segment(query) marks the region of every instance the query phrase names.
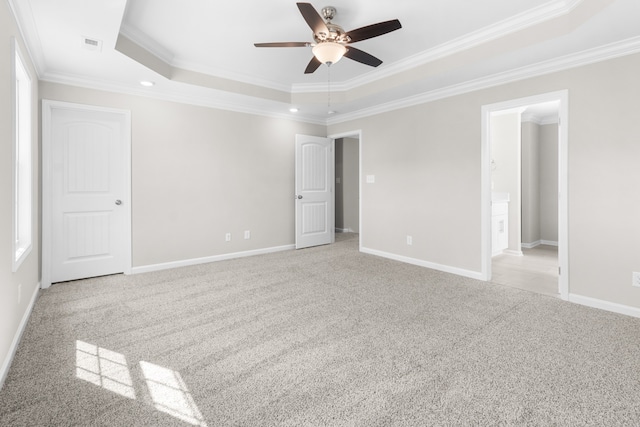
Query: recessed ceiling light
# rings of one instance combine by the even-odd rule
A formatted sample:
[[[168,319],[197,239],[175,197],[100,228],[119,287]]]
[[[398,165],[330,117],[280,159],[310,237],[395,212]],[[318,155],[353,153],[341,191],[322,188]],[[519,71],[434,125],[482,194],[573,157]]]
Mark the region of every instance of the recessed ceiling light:
[[[154,86],[155,83],[151,81],[140,81],[141,86],[150,87]]]
[[[294,107],[293,107],[289,109],[290,112],[295,113],[299,111],[298,108]]]

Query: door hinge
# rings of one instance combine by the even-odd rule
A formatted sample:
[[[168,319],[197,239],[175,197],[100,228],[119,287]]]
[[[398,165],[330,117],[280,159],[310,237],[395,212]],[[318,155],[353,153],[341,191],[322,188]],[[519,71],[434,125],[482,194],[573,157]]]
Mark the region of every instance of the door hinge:
[[[558,267],[558,275],[561,275],[561,267]]]

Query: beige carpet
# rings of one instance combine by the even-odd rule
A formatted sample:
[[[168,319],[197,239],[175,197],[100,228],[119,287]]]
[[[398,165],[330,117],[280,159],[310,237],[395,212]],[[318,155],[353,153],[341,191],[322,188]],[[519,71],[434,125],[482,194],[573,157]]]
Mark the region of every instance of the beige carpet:
[[[640,319],[622,316],[499,285],[486,283],[357,253],[357,236],[347,235],[333,245],[132,276],[114,276],[58,284],[41,293],[0,396],[0,426],[170,426],[460,426],[471,425],[640,426]]]

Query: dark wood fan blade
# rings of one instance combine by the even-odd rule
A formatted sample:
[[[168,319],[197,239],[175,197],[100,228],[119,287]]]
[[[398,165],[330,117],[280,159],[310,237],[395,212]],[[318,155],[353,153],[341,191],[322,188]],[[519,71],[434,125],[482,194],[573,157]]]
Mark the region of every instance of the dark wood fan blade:
[[[255,48],[256,47],[306,47],[310,45],[310,43],[306,42],[276,42],[274,43],[254,43]]]
[[[370,66],[375,67],[379,66],[383,61],[363,51],[347,45],[347,52],[343,55],[346,57],[353,60]]]
[[[310,3],[296,3],[303,17],[309,26],[315,34],[322,33],[329,35],[329,31],[324,21],[315,9]]]
[[[351,31],[346,34],[350,39],[349,43],[352,43],[368,39],[382,35],[402,28],[402,25],[398,19],[378,23],[356,29]]]
[[[310,74],[316,71],[322,63],[314,56],[313,56],[311,60],[307,66],[304,73],[306,74]]]

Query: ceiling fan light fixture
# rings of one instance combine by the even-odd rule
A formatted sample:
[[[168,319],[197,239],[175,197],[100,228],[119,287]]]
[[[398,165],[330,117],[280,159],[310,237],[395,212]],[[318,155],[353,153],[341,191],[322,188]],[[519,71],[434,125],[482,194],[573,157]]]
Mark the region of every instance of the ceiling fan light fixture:
[[[337,63],[347,51],[346,47],[339,43],[327,41],[328,42],[322,42],[313,47],[312,51],[314,55],[321,63],[329,65]]]

